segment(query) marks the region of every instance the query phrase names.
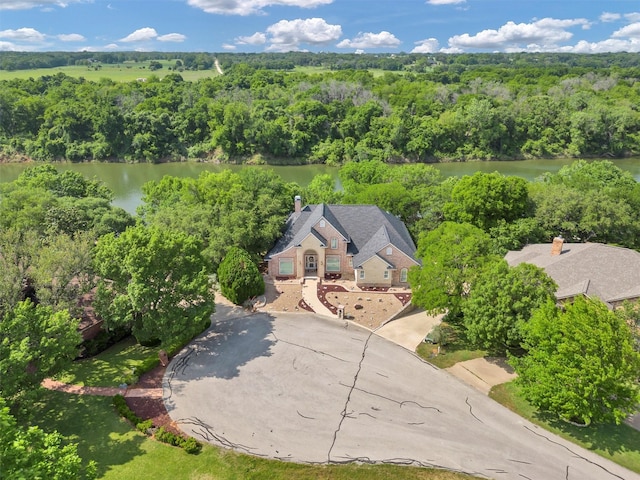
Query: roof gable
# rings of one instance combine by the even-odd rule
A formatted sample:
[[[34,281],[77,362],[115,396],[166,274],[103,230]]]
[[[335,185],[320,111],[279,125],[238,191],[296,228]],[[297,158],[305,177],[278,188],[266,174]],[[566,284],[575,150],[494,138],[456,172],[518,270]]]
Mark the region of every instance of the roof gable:
[[[267,260],[272,256],[300,243],[320,220],[324,219],[342,235],[348,243],[347,253],[354,256],[354,266],[365,261],[390,244],[401,251],[415,261],[415,256],[416,247],[404,223],[398,218],[374,205],[334,205],[320,204],[305,206],[300,213],[292,214],[287,222],[285,233],[279,240],[267,256]]]

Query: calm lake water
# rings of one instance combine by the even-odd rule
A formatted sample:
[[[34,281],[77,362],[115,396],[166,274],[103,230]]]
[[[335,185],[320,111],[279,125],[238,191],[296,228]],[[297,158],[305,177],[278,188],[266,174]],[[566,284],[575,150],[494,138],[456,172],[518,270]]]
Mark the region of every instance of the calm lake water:
[[[221,165],[185,162],[186,163],[142,164],[108,163],[64,164],[55,164],[61,170],[71,169],[83,174],[87,178],[96,178],[101,180],[115,192],[114,204],[132,213],[141,202],[141,187],[145,182],[159,180],[166,175],[182,177],[196,177],[203,171],[219,172],[226,169],[235,170],[246,168],[272,169],[287,182],[295,182],[305,187],[315,175],[328,173],[338,181],[338,168],[321,165],[287,166],[259,166]],[[545,172],[557,172],[562,166],[572,163],[572,159],[565,160],[532,160],[501,162],[469,162],[433,164],[445,176],[458,176],[471,175],[477,171],[488,172],[497,171],[505,175],[519,176],[529,180],[534,180]],[[15,180],[28,165],[22,164],[0,164],[0,182],[9,182]],[[636,179],[640,182],[640,158],[614,160],[619,167],[632,173]]]

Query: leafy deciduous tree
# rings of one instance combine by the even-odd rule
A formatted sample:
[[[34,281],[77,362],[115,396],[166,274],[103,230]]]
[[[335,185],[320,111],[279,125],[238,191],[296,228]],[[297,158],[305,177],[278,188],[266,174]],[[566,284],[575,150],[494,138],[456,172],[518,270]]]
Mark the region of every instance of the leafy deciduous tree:
[[[510,267],[505,260],[500,260],[483,272],[475,284],[467,300],[462,306],[467,336],[473,343],[496,354],[501,354],[521,348],[521,328],[529,319],[533,311],[549,300],[553,300],[557,285],[542,269],[531,264],[523,263],[515,267]]]
[[[492,245],[490,237],[477,227],[470,224],[461,224],[450,222],[444,222],[435,229],[420,236],[416,256],[422,260],[422,266],[412,268],[409,272],[409,281],[413,291],[412,303],[430,312],[439,313],[447,311],[451,320],[460,313],[462,303],[472,289],[483,268],[497,257],[491,253]]]
[[[44,378],[58,372],[76,356],[81,339],[78,329],[79,322],[71,317],[66,309],[55,313],[51,307],[33,304],[29,299],[19,303],[0,320],[0,395],[6,398],[11,398],[38,386]]]
[[[174,339],[197,334],[215,309],[208,275],[209,268],[201,253],[201,243],[194,238],[182,233],[162,229],[138,226],[129,228],[119,236],[109,234],[101,237],[96,246],[94,264],[100,278],[96,298],[96,308],[108,327],[125,326],[132,328],[132,332],[139,342],[150,342],[158,340],[165,344]]]
[[[473,176],[463,176],[453,188],[451,201],[445,205],[445,214],[447,219],[452,221],[472,223],[486,231],[495,226],[502,220],[509,222],[524,217],[527,212],[528,202],[527,182],[524,178],[512,176],[505,176],[497,172],[491,173],[476,172]]]
[[[573,304],[567,304],[560,310],[552,300],[534,312],[528,323],[523,326],[524,346],[528,354],[514,362],[525,397],[541,410],[553,413],[564,419],[584,423],[619,423],[636,410],[640,397],[640,388],[637,383],[640,370],[640,353],[633,350],[633,342],[628,325],[600,301],[578,297]]]
[[[21,428],[11,414],[4,400],[0,397],[0,472],[3,478],[23,479],[79,480],[84,479],[88,480],[96,477],[95,463],[91,462],[85,468],[77,452],[77,444],[64,444],[62,436],[58,432],[47,433],[37,427]]]

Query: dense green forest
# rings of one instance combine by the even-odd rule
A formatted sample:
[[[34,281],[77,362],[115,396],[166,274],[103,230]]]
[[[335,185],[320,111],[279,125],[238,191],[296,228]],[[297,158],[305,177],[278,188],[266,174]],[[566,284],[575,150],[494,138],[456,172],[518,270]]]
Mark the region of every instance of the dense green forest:
[[[619,157],[640,154],[640,59],[629,54],[580,55],[544,54],[409,55],[273,54],[244,54],[65,53],[15,54],[0,55],[0,64],[6,69],[27,65],[37,66],[89,62],[120,62],[171,58],[176,61],[173,73],[160,80],[151,73],[144,81],[119,83],[107,78],[92,82],[58,73],[33,79],[0,81],[0,152],[5,159],[25,157],[49,161],[123,160],[152,162],[192,158],[221,161],[342,164],[354,160],[376,159],[386,162],[425,162],[554,157]],[[226,74],[187,83],[181,76],[180,69],[211,68],[217,57]],[[323,67],[314,73],[294,67]],[[368,69],[386,70],[380,75]]]

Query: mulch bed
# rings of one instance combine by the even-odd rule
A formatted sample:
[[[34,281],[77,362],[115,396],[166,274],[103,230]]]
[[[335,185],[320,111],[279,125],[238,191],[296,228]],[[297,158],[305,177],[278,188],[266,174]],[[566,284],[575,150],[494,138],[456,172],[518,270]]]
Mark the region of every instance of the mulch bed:
[[[407,293],[406,294],[398,293],[394,293],[394,296],[399,299],[403,306],[407,305],[411,300],[411,294]]]
[[[330,284],[318,284],[317,291],[317,295],[319,300],[335,315],[337,315],[337,307],[327,300],[326,297],[327,293],[338,292],[347,292],[349,291],[340,285]]]
[[[360,287],[362,291],[381,292],[387,292],[389,289],[389,287],[369,287],[364,286]]]
[[[179,435],[183,434],[177,426],[172,421],[166,409],[162,398],[149,398],[125,397],[126,402],[129,407],[136,415],[144,420],[151,419],[156,427],[164,427],[166,431]],[[141,376],[134,388],[162,388],[162,381],[166,367],[159,366]]]
[[[307,304],[304,300],[305,299],[301,299],[298,304],[298,305],[300,308],[310,312],[315,313],[312,307]]]

